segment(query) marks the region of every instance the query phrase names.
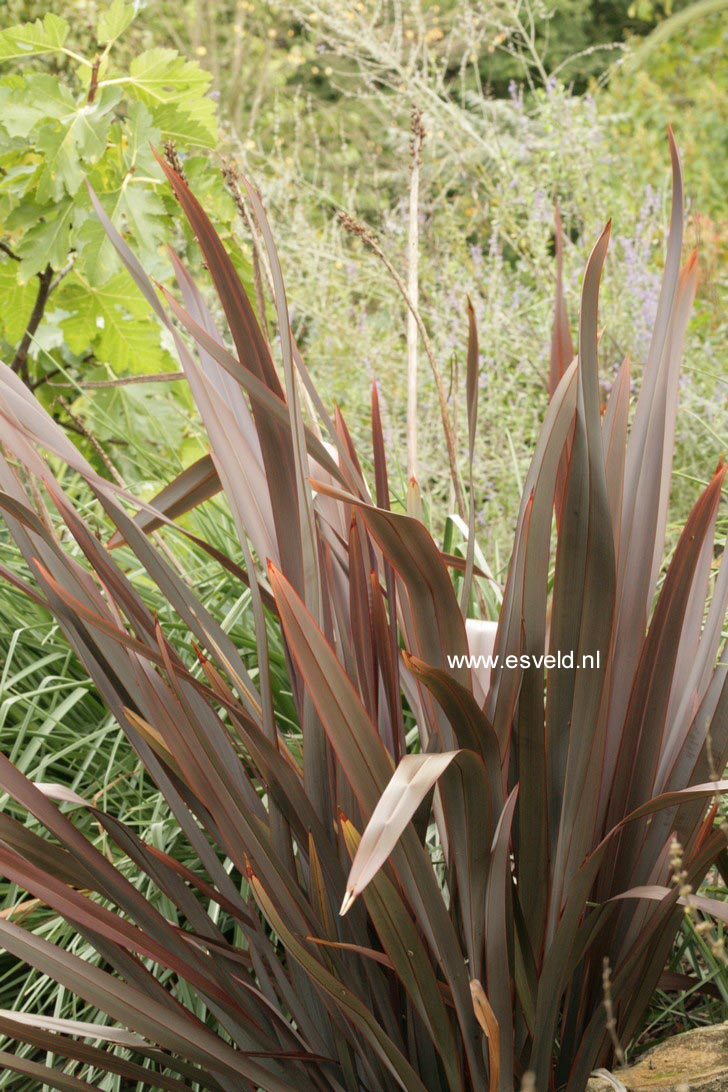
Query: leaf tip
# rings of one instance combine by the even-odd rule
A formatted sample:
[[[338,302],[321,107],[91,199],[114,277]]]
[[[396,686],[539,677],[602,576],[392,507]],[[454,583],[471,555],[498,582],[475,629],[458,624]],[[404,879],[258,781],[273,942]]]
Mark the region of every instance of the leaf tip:
[[[344,917],[353,904],[356,898],[355,892],[351,890],[347,890],[346,892],[339,911],[339,916]]]

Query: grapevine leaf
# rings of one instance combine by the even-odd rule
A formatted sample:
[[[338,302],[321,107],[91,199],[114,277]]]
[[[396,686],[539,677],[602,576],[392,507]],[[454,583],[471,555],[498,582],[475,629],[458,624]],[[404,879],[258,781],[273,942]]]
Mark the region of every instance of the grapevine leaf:
[[[100,363],[112,363],[116,371],[150,372],[158,369],[167,356],[160,343],[160,329],[148,320],[148,308],[135,289],[129,276],[123,269],[102,286],[90,283],[74,273],[68,280],[58,298],[58,305],[69,314],[60,324],[68,348],[78,356],[92,350]]]
[[[202,96],[207,92],[212,77],[194,61],[188,61],[173,49],[157,47],[144,52],[131,61],[129,78],[125,81],[141,100],[153,105],[158,103],[181,102]]]
[[[75,194],[83,181],[86,166],[98,160],[104,154],[111,119],[109,115],[119,100],[120,93],[118,88],[106,88],[97,101],[92,104],[73,105],[72,111],[59,120],[40,128],[37,138],[37,148],[44,155],[43,168],[38,186],[38,199],[42,201],[59,199],[65,191],[71,195]]]
[[[157,269],[161,272],[158,249],[165,236],[164,205],[161,197],[152,191],[146,183],[136,182],[130,173],[122,180],[117,189],[102,195],[100,199],[109,218],[118,229],[133,236],[134,244],[146,266],[152,273]],[[76,243],[84,258],[86,275],[92,283],[103,284],[119,267],[118,259],[98,218],[90,214],[82,224],[77,234]]]
[[[18,279],[18,263],[7,261],[0,264],[0,323],[4,340],[14,346],[21,340],[36,297],[36,286],[31,283],[22,284]]]
[[[18,245],[18,252],[22,260],[19,267],[21,281],[27,281],[30,277],[50,264],[53,269],[61,269],[66,262],[70,251],[70,238],[75,206],[72,198],[65,198],[56,205],[43,210],[43,217],[28,230]]]
[[[10,60],[60,51],[63,47],[69,30],[69,25],[67,21],[50,12],[42,19],[6,29],[0,33],[0,62]]]
[[[212,147],[216,137],[215,104],[207,95],[212,77],[194,61],[188,61],[171,48],[152,48],[132,60],[128,76],[122,80],[136,97],[154,110],[156,122],[166,139],[179,139],[186,143]]]
[[[4,101],[1,125],[10,136],[22,138],[27,145],[29,135],[36,126],[62,120],[75,112],[77,107],[73,96],[67,87],[48,74],[37,73],[24,78],[8,81],[6,85],[9,89]]]
[[[162,173],[150,147],[158,147],[163,138],[160,128],[155,122],[148,108],[140,101],[135,101],[129,108],[124,129],[125,144],[124,151],[124,161],[127,169],[142,170],[145,175],[163,179]]]
[[[40,204],[30,195],[27,199],[16,205],[7,216],[4,223],[4,230],[12,235],[18,232],[36,225],[40,219],[53,212],[53,207]],[[14,248],[19,251],[21,243],[18,243]]]
[[[154,109],[154,117],[164,140],[173,141],[184,146],[210,148],[216,145],[216,127],[214,113],[214,104],[211,99],[203,98],[196,104],[187,102],[184,106],[171,103],[161,104]]]
[[[135,16],[135,7],[133,3],[128,3],[123,0],[114,0],[110,7],[100,14],[97,26],[97,35],[99,44],[106,45],[113,42],[128,28]]]
[[[161,238],[164,229],[159,219],[165,212],[161,199],[145,184],[136,184],[132,182],[124,187],[121,195],[120,208],[125,218],[128,230],[132,232],[143,250],[154,246],[155,241]]]

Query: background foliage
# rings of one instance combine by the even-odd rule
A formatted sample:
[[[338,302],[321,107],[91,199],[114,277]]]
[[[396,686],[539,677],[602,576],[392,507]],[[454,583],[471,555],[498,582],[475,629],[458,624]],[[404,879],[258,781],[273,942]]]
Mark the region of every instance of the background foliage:
[[[85,64],[58,52],[4,66],[7,97],[14,82],[55,78],[76,106],[58,119],[50,103],[23,98],[38,115],[27,140],[8,134],[2,202],[6,241],[24,260],[0,264],[0,294],[7,356],[16,350],[35,297],[43,247],[52,242],[54,281],[73,255],[74,264],[56,287],[28,352],[35,381],[67,368],[74,382],[95,383],[120,374],[165,372],[172,367],[163,338],[143,320],[139,300],[99,239],[75,162],[81,165],[164,283],[170,274],[162,244],[172,241],[194,261],[148,153],[148,139],[175,135],[188,177],[207,204],[248,283],[249,235],[219,174],[221,159],[232,158],[261,188],[274,224],[287,224],[280,244],[289,279],[295,331],[315,371],[356,424],[365,417],[368,379],[381,378],[385,422],[393,444],[404,444],[404,305],[380,261],[361,240],[343,233],[336,214],[343,208],[373,228],[394,268],[405,271],[410,103],[423,107],[427,129],[422,170],[420,295],[422,314],[454,398],[463,381],[464,296],[470,294],[481,326],[485,427],[478,454],[485,469],[478,524],[487,530],[493,556],[509,541],[515,501],[545,397],[541,361],[550,336],[549,300],[553,274],[553,201],[558,198],[569,235],[565,261],[571,304],[600,210],[612,212],[619,282],[607,264],[606,288],[611,317],[603,349],[615,371],[628,348],[638,368],[656,299],[657,267],[666,231],[665,119],[672,118],[686,155],[690,244],[700,241],[703,275],[688,353],[678,445],[681,474],[706,480],[705,450],[713,462],[726,443],[719,347],[724,327],[716,302],[724,274],[725,225],[720,202],[725,183],[725,137],[718,121],[726,101],[725,67],[708,63],[725,48],[724,20],[715,5],[665,36],[664,7],[641,8],[642,24],[620,4],[515,8],[509,3],[461,3],[396,6],[375,2],[344,9],[338,3],[229,3],[171,5],[155,0],[140,9],[107,53],[114,106],[92,105],[93,130],[87,133],[85,100],[94,57],[106,51],[98,23],[104,4],[72,3],[66,48],[80,51]],[[185,412],[176,415],[158,387],[142,385],[96,395],[52,386],[38,392],[73,427],[58,398],[89,425],[94,413],[123,415],[133,428],[162,413],[173,458],[193,459],[199,451],[180,384],[174,386]],[[434,430],[422,429],[421,484],[434,512],[448,507],[442,450]],[[51,198],[37,142],[57,141],[70,133],[70,195],[61,177]],[[161,65],[152,78],[169,78],[163,103],[150,98],[149,61]],[[555,26],[568,27],[572,66],[563,69],[553,51],[566,38]],[[425,364],[422,412],[436,415],[436,400]],[[631,62],[630,35],[657,27]],[[18,18],[40,14],[43,8],[16,3],[7,10]],[[675,502],[684,517],[690,498],[677,476]],[[485,69],[498,63],[510,73],[495,84]],[[103,421],[93,419],[93,431],[103,443],[111,437]],[[198,147],[213,140],[213,104],[218,103],[216,150]],[[356,366],[349,360],[352,327],[359,334]],[[89,272],[102,266],[103,278],[86,294]],[[121,27],[132,6],[115,5]],[[144,426],[164,459],[158,431]]]

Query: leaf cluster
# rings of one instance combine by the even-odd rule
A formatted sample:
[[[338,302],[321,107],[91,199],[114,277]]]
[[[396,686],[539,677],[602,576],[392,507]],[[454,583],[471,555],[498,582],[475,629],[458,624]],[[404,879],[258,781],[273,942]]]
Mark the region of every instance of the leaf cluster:
[[[131,282],[92,211],[85,182],[91,183],[112,222],[132,243],[152,275],[163,281],[170,276],[164,244],[190,242],[174,228],[175,202],[163,186],[161,172],[150,147],[172,141],[194,179],[207,164],[205,152],[216,145],[216,106],[209,94],[211,78],[196,61],[188,61],[171,48],[146,48],[126,62],[117,47],[136,16],[137,4],[116,0],[97,15],[90,42],[66,19],[50,11],[37,20],[0,30],[0,340],[17,373],[35,385],[52,372],[69,371],[77,378],[82,361],[84,378],[100,375],[165,371],[171,367],[171,356],[158,330],[146,320]],[[212,173],[206,187],[223,224],[232,225],[236,212],[221,180]]]

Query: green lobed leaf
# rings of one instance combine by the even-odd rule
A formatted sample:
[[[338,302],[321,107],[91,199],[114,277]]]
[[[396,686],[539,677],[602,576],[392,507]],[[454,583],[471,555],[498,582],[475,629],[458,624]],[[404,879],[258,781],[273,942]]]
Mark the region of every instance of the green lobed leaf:
[[[25,234],[17,247],[21,262],[19,266],[19,274],[22,282],[26,282],[29,278],[49,265],[57,271],[67,263],[71,247],[71,234],[76,207],[72,198],[66,197],[55,206],[51,206],[43,211],[43,216]]]
[[[0,61],[15,60],[61,50],[64,44],[70,28],[66,20],[48,11],[44,18],[0,31]]]
[[[172,141],[183,147],[215,148],[217,140],[217,129],[214,117],[214,105],[210,100],[203,98],[199,102],[158,104],[152,107],[154,120],[159,129],[163,140]]]
[[[95,102],[69,105],[68,112],[49,124],[41,124],[36,139],[36,147],[43,157],[42,166],[38,186],[38,201],[58,200],[64,191],[73,196],[82,184],[87,167],[97,161],[104,154],[111,120],[110,114],[119,101],[121,96],[119,88],[104,88]]]
[[[149,322],[146,304],[134,290],[130,277],[123,269],[104,284],[95,286],[74,273],[68,278],[57,298],[58,306],[70,313],[59,322],[68,346],[77,356],[92,351],[100,363],[108,363],[120,372],[150,373],[161,369],[170,363],[169,355],[160,343],[160,332],[157,326]]]
[[[2,114],[0,125],[10,136],[20,138],[24,147],[28,147],[28,137],[37,125],[65,118],[77,109],[76,101],[67,86],[47,73],[31,73],[26,76],[5,78],[3,84]]]
[[[156,47],[146,51],[131,61],[128,76],[118,77],[134,96],[151,108],[176,106],[176,110],[163,109],[155,120],[162,130],[173,131],[187,142],[204,146],[213,146],[216,139],[215,104],[207,95],[212,77],[195,61],[188,61],[173,49]]]
[[[112,4],[100,14],[97,25],[97,36],[99,44],[105,45],[113,42],[125,31],[134,19],[136,12],[136,7],[134,3],[130,3],[125,0],[113,0]]]
[[[18,279],[18,263],[6,261],[0,264],[0,329],[5,340],[13,345],[21,340],[33,307],[37,292],[36,287],[32,282],[21,283]]]
[[[108,179],[99,198],[111,222],[127,235],[140,254],[150,272],[161,276],[168,271],[168,265],[161,253],[161,247],[169,231],[164,221],[165,207],[162,198],[144,182],[136,180],[133,174],[127,173],[110,183]],[[84,218],[75,236],[76,245],[83,256],[85,277],[94,285],[102,284],[120,268],[113,245],[97,216],[87,214],[83,211]]]

